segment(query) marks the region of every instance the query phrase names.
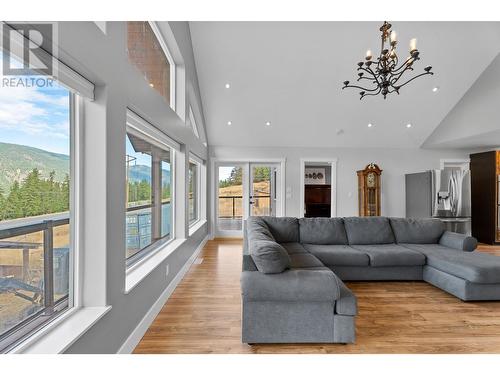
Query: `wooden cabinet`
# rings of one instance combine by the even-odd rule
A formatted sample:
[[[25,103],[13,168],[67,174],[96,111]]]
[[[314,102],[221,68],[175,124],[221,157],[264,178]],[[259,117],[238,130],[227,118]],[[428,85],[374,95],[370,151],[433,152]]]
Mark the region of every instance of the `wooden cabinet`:
[[[480,242],[490,244],[495,244],[500,243],[500,230],[499,226],[500,218],[500,200],[499,196],[500,178],[500,151],[491,151],[470,155],[471,185],[471,208],[472,234]]]
[[[380,202],[381,198],[381,175],[382,171],[375,163],[371,163],[362,170],[357,171],[358,181],[358,194],[359,216],[381,216],[381,206]]]
[[[331,217],[331,185],[305,185],[305,217]]]

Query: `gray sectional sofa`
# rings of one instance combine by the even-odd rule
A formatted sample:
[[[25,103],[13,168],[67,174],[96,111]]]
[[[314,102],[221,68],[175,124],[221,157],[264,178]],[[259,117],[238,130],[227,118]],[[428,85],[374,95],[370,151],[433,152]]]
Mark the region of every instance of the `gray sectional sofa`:
[[[245,224],[242,281],[242,341],[246,343],[352,343],[355,339],[355,317],[357,313],[356,297],[342,281],[366,280],[423,280],[465,301],[476,300],[500,300],[500,257],[476,252],[477,241],[472,237],[446,231],[442,222],[436,219],[416,219],[372,217],[321,218],[261,217],[250,217]]]

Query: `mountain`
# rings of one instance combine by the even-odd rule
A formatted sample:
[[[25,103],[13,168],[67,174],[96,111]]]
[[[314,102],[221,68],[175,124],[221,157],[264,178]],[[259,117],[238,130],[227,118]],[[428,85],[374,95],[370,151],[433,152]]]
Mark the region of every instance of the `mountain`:
[[[8,193],[14,181],[21,182],[31,170],[37,167],[43,178],[48,178],[51,171],[55,171],[55,180],[61,182],[69,172],[69,166],[70,160],[68,155],[49,152],[41,149],[27,146],[0,142],[0,188],[4,194]],[[145,180],[151,183],[151,167],[140,165],[132,165],[129,171],[129,181],[133,182]],[[170,178],[170,171],[163,169],[162,174],[163,185],[169,184]]]
[[[0,188],[4,193],[8,193],[13,182],[16,181],[21,182],[31,170],[37,167],[43,178],[48,178],[51,171],[55,171],[55,180],[60,182],[64,180],[65,176],[69,173],[69,156],[67,155],[49,152],[44,150],[27,146],[0,142]]]
[[[129,182],[140,182],[144,180],[151,184],[151,168],[147,166],[143,165],[133,165],[129,167]],[[170,171],[163,169],[162,172],[162,185],[169,185],[170,181]]]

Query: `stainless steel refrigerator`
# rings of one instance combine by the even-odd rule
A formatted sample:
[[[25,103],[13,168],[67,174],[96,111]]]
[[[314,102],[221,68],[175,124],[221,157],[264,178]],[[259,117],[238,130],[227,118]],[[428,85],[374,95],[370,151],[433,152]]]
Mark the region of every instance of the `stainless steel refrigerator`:
[[[441,219],[446,225],[447,230],[453,231],[470,235],[471,231],[471,198],[470,171],[457,168],[446,168],[442,170],[432,170],[419,173],[405,174],[406,201],[406,217],[411,218],[420,218],[433,217]]]

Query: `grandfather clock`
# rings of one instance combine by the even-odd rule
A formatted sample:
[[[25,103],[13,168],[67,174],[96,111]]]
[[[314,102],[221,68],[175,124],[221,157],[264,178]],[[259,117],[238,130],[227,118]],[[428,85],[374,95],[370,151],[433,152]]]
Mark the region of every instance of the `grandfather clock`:
[[[382,171],[375,163],[371,163],[362,170],[357,171],[358,181],[359,216],[380,216],[381,212],[380,203],[381,192],[380,194],[381,182],[381,175]]]

